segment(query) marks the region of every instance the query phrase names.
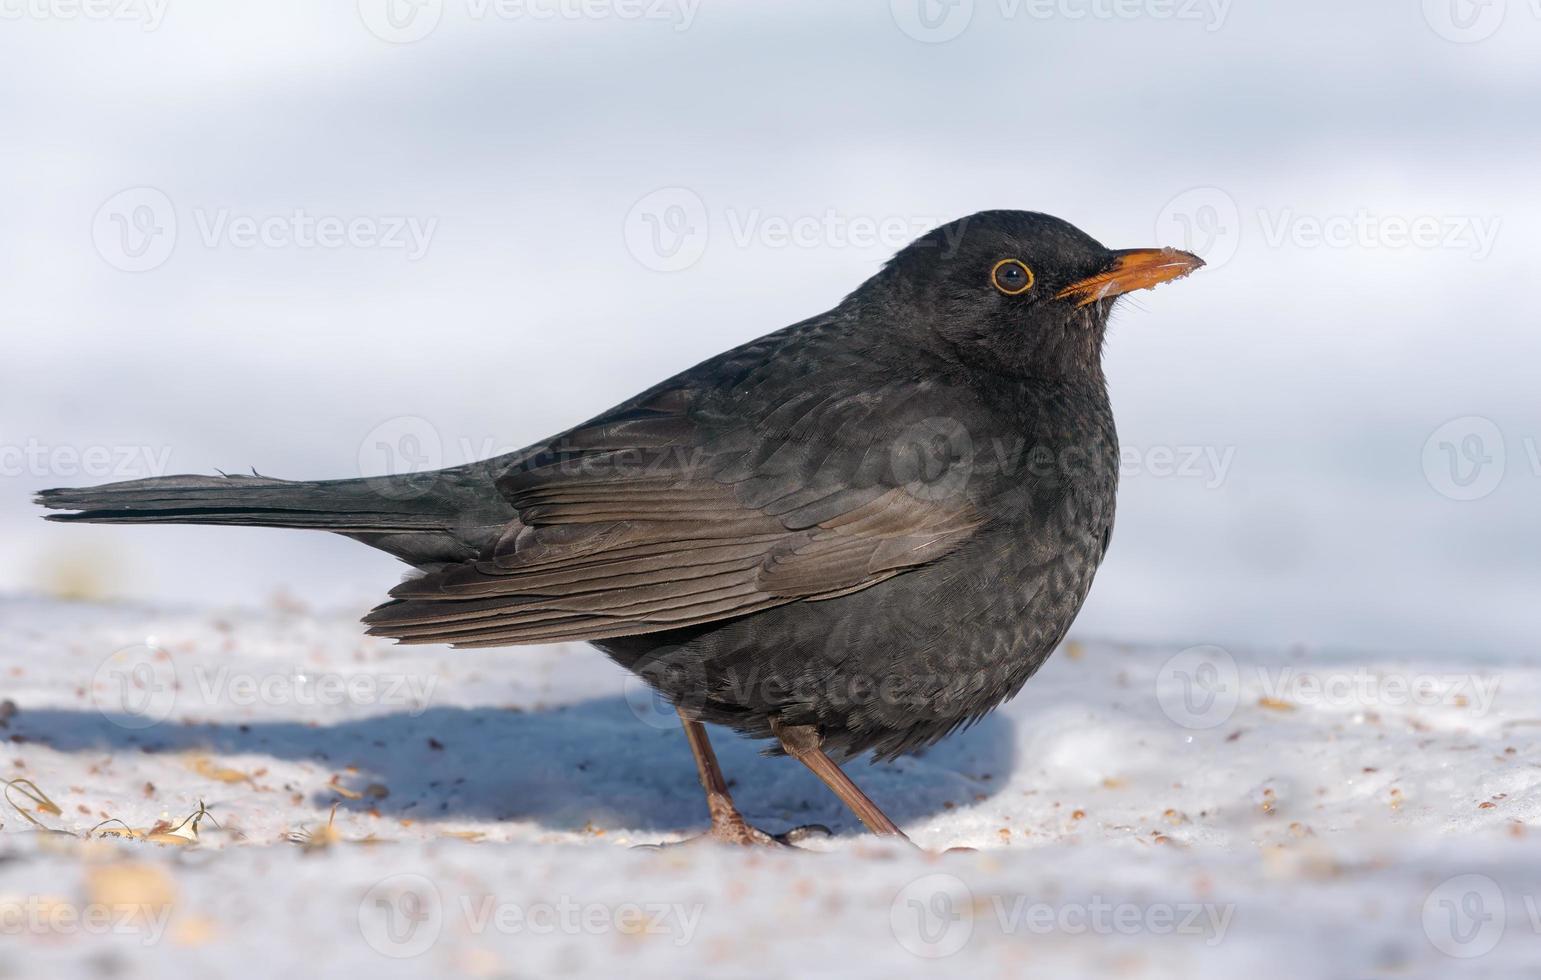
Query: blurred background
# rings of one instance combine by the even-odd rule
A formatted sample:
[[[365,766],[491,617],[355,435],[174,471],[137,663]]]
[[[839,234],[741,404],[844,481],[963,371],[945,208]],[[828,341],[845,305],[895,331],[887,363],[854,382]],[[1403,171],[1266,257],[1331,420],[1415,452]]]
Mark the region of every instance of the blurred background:
[[[1122,640],[1351,647],[1455,657],[1527,652],[1541,617],[1541,402],[1536,393],[1541,336],[1529,296],[1541,219],[1541,12],[1533,0],[1295,0],[864,0],[848,3],[685,0],[393,0],[217,4],[20,0],[0,6],[0,177],[7,187],[0,238],[0,591],[195,605],[258,605],[280,596],[365,611],[404,570],[390,558],[330,535],[238,529],[66,527],[44,524],[28,499],[37,488],[214,469],[296,478],[341,477],[455,463],[525,446],[718,351],[828,308],[921,231],[981,208],[1023,208],[1057,213],[1112,247],[1175,245],[1205,254],[1211,267],[1185,282],[1120,304],[1106,360],[1126,458],[1115,542],[1076,632]]]

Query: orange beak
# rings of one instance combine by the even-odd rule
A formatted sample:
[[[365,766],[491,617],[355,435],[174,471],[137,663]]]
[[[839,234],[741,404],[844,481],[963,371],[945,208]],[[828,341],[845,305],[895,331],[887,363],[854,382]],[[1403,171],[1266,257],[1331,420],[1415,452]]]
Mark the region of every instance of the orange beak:
[[[1078,307],[1140,289],[1151,288],[1162,283],[1183,277],[1205,265],[1202,259],[1190,253],[1170,248],[1155,249],[1133,249],[1114,252],[1112,262],[1101,272],[1070,285],[1059,292],[1055,298],[1071,298],[1077,300]]]

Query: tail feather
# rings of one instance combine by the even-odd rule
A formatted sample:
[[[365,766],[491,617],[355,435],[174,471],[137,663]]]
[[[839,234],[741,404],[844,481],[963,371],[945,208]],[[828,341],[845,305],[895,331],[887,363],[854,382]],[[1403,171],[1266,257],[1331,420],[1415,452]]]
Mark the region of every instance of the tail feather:
[[[129,481],[95,487],[44,490],[35,499],[42,507],[75,512],[45,515],[48,520],[93,523],[166,523],[311,528],[342,532],[405,532],[443,529],[454,520],[459,508],[432,484],[433,474],[412,474],[404,476],[309,482],[281,480],[257,476],[172,476]]]

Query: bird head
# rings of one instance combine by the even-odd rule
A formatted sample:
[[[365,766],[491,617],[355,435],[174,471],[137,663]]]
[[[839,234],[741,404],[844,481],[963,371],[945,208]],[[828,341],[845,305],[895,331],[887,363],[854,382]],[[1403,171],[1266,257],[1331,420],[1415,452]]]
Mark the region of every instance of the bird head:
[[[932,347],[968,367],[1033,377],[1088,373],[1101,377],[1100,357],[1109,314],[1118,297],[1187,275],[1205,264],[1198,256],[1171,248],[1110,249],[1064,220],[1036,212],[998,210],[977,213],[934,229],[899,252],[884,269],[855,292],[850,299],[876,307],[884,321],[906,341]]]

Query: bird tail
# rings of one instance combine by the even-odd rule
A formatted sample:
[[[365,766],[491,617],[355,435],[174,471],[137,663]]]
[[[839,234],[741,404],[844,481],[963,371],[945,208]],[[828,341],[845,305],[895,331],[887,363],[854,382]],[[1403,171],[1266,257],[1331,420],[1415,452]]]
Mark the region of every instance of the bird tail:
[[[42,490],[35,502],[51,510],[73,511],[46,515],[48,521],[133,524],[161,523],[306,528],[357,534],[442,531],[453,525],[459,513],[460,481],[443,479],[448,471],[380,477],[308,482],[282,480],[258,476],[171,476],[127,481],[94,487]]]

